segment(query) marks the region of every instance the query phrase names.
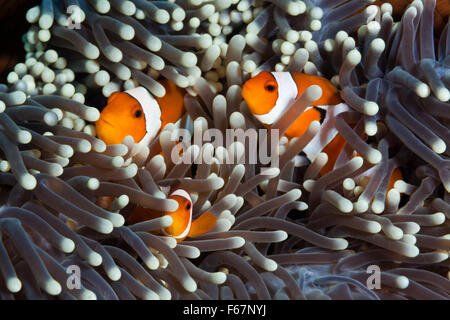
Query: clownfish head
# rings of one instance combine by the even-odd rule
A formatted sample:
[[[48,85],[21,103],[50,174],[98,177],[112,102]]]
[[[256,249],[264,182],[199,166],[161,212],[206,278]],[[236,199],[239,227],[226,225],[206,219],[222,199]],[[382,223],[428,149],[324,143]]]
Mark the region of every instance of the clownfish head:
[[[158,104],[154,98],[150,95],[146,89],[142,87],[138,87],[124,92],[114,92],[108,99],[106,107],[104,108],[95,124],[98,137],[104,141],[107,145],[120,144],[126,136],[132,136],[136,143],[142,141],[145,137],[149,137],[153,138],[159,130],[161,125],[161,113]]]
[[[171,236],[177,240],[177,242],[183,241],[187,237],[196,237],[211,231],[216,224],[217,218],[214,214],[208,211],[203,213],[193,221],[193,203],[190,195],[185,189],[177,189],[169,195],[167,199],[172,199],[178,201],[178,209],[173,212],[165,212],[164,215],[168,215],[172,217],[172,224],[168,227],[162,230],[162,233],[168,236]]]
[[[162,230],[163,234],[174,237],[176,239],[183,239],[187,237],[191,228],[193,207],[192,204],[192,200],[190,194],[186,191],[182,189],[177,189],[168,196],[168,199],[172,199],[178,202],[178,207],[176,211],[172,212],[165,212],[164,215],[171,216],[173,221],[170,226]]]
[[[278,97],[278,84],[275,78],[270,72],[266,71],[259,72],[259,74],[245,82],[242,89],[242,95],[252,113],[257,115],[266,114],[274,107],[277,101]]]

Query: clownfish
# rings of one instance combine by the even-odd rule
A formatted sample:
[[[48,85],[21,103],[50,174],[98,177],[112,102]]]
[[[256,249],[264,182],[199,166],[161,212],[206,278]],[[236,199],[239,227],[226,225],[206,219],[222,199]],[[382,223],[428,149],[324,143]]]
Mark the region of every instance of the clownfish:
[[[319,85],[322,90],[322,96],[303,112],[290,126],[285,133],[288,138],[301,137],[313,121],[321,121],[328,105],[336,105],[343,102],[336,87],[329,81],[323,77],[296,72],[273,72],[263,71],[243,84],[242,95],[254,117],[264,125],[268,127],[277,121],[294,101],[311,85]],[[335,138],[329,143],[325,147],[322,151],[328,154],[328,161],[319,174],[323,175],[332,170],[339,154],[343,149],[345,145],[345,141],[341,135],[337,134]]]
[[[263,71],[245,82],[242,89],[242,95],[254,117],[264,125],[269,126],[276,122],[293,102],[310,86],[315,84],[320,86],[322,90],[322,96],[303,112],[290,126],[285,133],[289,138],[302,136],[306,131],[310,123],[315,120],[320,121],[322,117],[322,110],[328,105],[334,105],[338,104],[342,101],[338,91],[327,79],[314,75],[310,75],[297,72],[273,72]]]
[[[167,80],[163,80],[159,82],[164,86],[166,93],[162,98],[154,98],[145,87],[138,87],[122,92],[113,92],[107,100],[107,104],[100,114],[100,118],[95,123],[96,130],[98,137],[104,141],[107,145],[120,144],[126,136],[132,136],[135,142],[142,145],[148,145],[156,136],[160,130],[168,123],[175,123],[184,113],[184,91],[173,83]]]
[[[159,231],[164,235],[174,237],[179,242],[188,237],[195,237],[211,231],[215,225],[217,220],[216,216],[210,212],[206,212],[194,220],[193,219],[193,206],[191,197],[189,193],[182,189],[176,189],[166,198],[176,200],[178,203],[178,209],[173,212],[163,212],[141,207],[137,207],[131,214],[127,220],[127,224],[131,225],[137,223],[167,215],[172,217],[173,223],[168,227]]]
[[[290,125],[284,134],[289,138],[300,137],[305,133],[312,121],[321,121],[324,113],[329,105],[336,105],[343,102],[340,96],[338,89],[328,80],[322,77],[315,75],[311,75],[298,72],[273,72],[263,71],[245,82],[242,89],[242,95],[250,110],[254,117],[265,126],[269,127],[277,121],[297,98],[311,85],[317,85],[321,87],[322,91],[322,96],[314,102]],[[339,133],[321,150],[328,155],[328,160],[324,167],[321,168],[320,175],[322,176],[333,170],[339,155],[345,147],[346,141]],[[401,172],[398,168],[393,171],[389,185],[389,189],[392,188],[395,181],[402,178]]]
[[[399,180],[403,180],[403,177],[401,169],[398,167],[396,168],[395,168],[391,175],[388,186],[387,190],[389,191],[389,190],[393,189],[396,181]]]

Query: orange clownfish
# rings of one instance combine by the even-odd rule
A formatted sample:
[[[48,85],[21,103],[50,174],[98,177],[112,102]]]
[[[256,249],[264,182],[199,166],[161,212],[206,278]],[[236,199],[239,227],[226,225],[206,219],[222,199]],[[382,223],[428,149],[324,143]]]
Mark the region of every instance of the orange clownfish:
[[[296,72],[273,72],[263,71],[243,84],[242,95],[254,117],[265,126],[269,127],[277,121],[294,101],[311,85],[319,85],[322,90],[322,96],[303,112],[291,125],[286,131],[285,134],[288,138],[301,137],[306,131],[312,121],[322,121],[322,112],[326,111],[327,106],[339,104],[343,102],[337,89],[331,82],[323,77]],[[322,176],[331,171],[334,167],[338,157],[344,148],[346,143],[345,139],[339,133],[321,150],[328,155],[328,160],[324,167],[321,169],[320,174]],[[401,173],[399,169],[396,169],[391,177],[390,189],[395,181],[401,178]]]
[[[147,145],[154,139],[160,130],[168,123],[175,123],[184,114],[184,103],[183,101],[184,91],[168,80],[163,80],[160,82],[164,87],[167,93],[161,98],[155,98],[143,87],[139,87],[128,90],[124,92],[114,92],[108,99],[106,107],[102,110],[100,117],[95,124],[98,137],[104,141],[107,145],[120,144],[126,136],[133,136],[135,143]]]
[[[297,72],[274,72],[262,71],[262,72],[245,82],[242,91],[242,95],[254,117],[264,125],[269,126],[276,122],[296,99],[311,85],[319,85],[322,90],[322,96],[303,112],[291,125],[286,131],[285,135],[289,138],[300,137],[304,134],[312,121],[319,121],[323,118],[321,113],[325,110],[328,105],[335,105],[342,102],[338,90],[326,79],[319,76],[306,74]],[[345,145],[345,141],[341,135],[337,133],[336,137],[322,150],[329,156],[327,164],[323,167],[320,173],[323,175],[332,170],[339,154],[343,149]]]
[[[217,220],[216,216],[210,212],[204,212],[201,216],[194,220],[192,219],[193,211],[192,199],[189,193],[182,189],[177,189],[166,198],[176,200],[178,203],[178,209],[173,212],[163,212],[141,207],[137,207],[131,214],[127,221],[128,224],[134,224],[166,215],[171,216],[173,220],[172,224],[168,227],[161,230],[162,234],[175,238],[178,242],[182,241],[187,237],[195,237],[211,231],[215,225]]]
[[[297,72],[273,72],[263,71],[243,84],[242,95],[250,110],[258,121],[267,126],[269,126],[276,122],[293,102],[310,86],[315,84],[320,86],[322,90],[322,96],[303,112],[291,125],[285,133],[289,138],[302,136],[305,132],[312,121],[321,121],[321,115],[320,109],[325,109],[327,105],[334,105],[338,104],[342,101],[337,89],[326,79],[315,75],[311,75]]]

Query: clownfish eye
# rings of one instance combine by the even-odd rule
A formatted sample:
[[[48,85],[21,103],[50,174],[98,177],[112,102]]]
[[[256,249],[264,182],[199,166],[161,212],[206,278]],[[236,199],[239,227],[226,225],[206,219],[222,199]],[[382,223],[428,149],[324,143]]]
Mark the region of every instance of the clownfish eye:
[[[265,86],[265,89],[270,92],[272,92],[276,89],[274,85],[270,84],[269,84]]]
[[[138,118],[142,116],[142,111],[140,110],[135,111],[135,114],[134,114],[136,118]]]
[[[191,206],[190,202],[189,201],[186,205],[186,210],[190,210]]]

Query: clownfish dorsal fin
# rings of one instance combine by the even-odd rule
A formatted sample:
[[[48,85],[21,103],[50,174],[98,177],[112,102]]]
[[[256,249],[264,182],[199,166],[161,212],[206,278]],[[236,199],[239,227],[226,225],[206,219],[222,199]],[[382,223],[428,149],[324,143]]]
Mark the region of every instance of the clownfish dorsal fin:
[[[115,100],[120,96],[121,92],[117,91],[114,92],[108,97],[107,102],[108,104],[113,102]]]
[[[267,125],[271,125],[277,121],[288,108],[295,100],[298,93],[298,89],[296,83],[293,78],[291,72],[270,72],[270,74],[273,78],[277,85],[278,95],[274,105],[268,113],[258,115],[254,115],[260,122]]]
[[[338,90],[329,80],[320,76],[296,72],[292,72],[291,75],[296,84],[298,90],[297,97],[299,97],[309,86],[314,85],[318,85],[322,90],[322,94],[320,98],[312,103],[311,106],[315,106],[321,108],[325,110],[327,105],[337,105],[342,101]]]
[[[205,212],[199,217],[193,221],[189,232],[188,237],[194,237],[199,236],[208,232],[212,230],[217,222],[217,218],[213,213],[209,212]]]

